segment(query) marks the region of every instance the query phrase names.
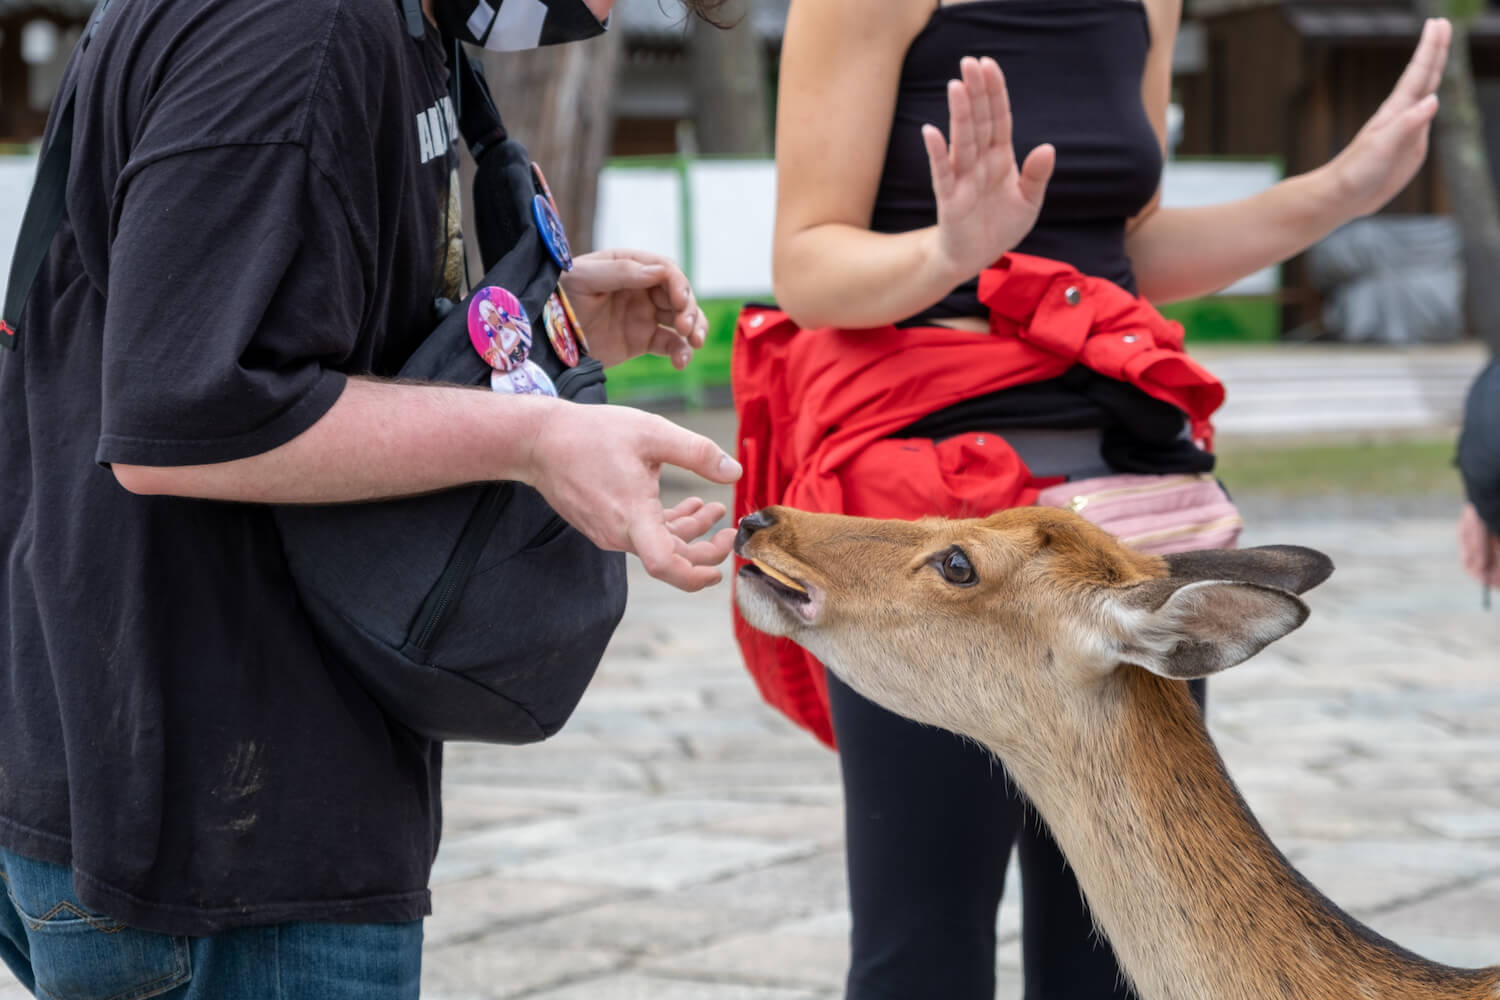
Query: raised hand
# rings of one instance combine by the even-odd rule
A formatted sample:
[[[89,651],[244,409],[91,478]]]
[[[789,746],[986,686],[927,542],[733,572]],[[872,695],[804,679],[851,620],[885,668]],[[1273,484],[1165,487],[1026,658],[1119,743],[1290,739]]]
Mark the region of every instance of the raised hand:
[[[1427,19],[1413,57],[1388,97],[1350,143],[1332,162],[1352,216],[1368,214],[1379,209],[1410,182],[1426,158],[1431,123],[1439,106],[1436,92],[1443,73],[1451,39],[1451,24],[1445,19]]]
[[[690,592],[718,583],[723,577],[717,567],[729,555],[734,529],[725,528],[709,539],[699,537],[725,514],[724,505],[691,498],[668,510],[661,504],[659,484],[662,464],[679,466],[720,484],[738,480],[741,468],[710,439],[687,430],[659,416],[625,407],[568,405],[565,418],[551,421],[539,432],[532,449],[532,473],[527,478],[561,516],[602,549],[636,553],[649,574]]]
[[[708,325],[683,271],[668,258],[645,251],[612,248],[575,257],[573,269],[562,276],[561,283],[577,313],[592,355],[607,367],[646,353],[667,356],[678,371],[686,367],[694,351],[704,345]]]
[[[950,135],[947,144],[935,125],[923,125],[922,134],[929,158],[938,214],[938,247],[956,273],[971,276],[986,268],[1021,241],[1035,224],[1055,162],[1055,149],[1049,144],[1039,145],[1018,167],[1012,140],[1012,123],[1008,95],[1002,71],[993,59],[965,57],[960,64],[961,79],[949,82]]]

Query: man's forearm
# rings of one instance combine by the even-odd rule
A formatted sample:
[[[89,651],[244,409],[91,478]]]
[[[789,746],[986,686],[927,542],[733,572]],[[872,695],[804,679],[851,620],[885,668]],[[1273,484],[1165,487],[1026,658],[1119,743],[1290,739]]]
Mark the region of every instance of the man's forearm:
[[[265,503],[326,503],[367,500],[422,493],[472,482],[531,478],[532,445],[542,421],[559,417],[559,409],[576,405],[549,397],[500,394],[487,389],[393,383],[364,378],[351,378],[337,401],[323,417],[297,437],[268,452],[238,460],[206,465],[167,467],[113,466],[117,478],[130,492]]]

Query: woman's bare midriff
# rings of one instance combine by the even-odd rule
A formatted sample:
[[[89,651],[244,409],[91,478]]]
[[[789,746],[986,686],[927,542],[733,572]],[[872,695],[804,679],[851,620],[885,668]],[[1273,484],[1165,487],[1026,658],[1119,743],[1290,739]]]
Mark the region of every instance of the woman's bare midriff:
[[[989,322],[988,318],[972,317],[949,317],[931,320],[932,324],[962,330],[977,332],[989,332]]]

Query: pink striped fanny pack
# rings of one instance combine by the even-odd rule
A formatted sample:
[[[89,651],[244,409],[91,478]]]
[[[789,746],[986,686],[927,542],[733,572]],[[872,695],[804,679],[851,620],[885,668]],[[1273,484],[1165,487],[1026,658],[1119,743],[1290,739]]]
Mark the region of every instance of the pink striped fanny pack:
[[[1173,475],[1117,475],[1070,481],[1047,488],[1038,495],[1037,505],[1068,508],[1117,537],[1123,543],[1145,553],[1159,555],[1192,550],[1235,547],[1243,527],[1242,515],[1212,474]]]

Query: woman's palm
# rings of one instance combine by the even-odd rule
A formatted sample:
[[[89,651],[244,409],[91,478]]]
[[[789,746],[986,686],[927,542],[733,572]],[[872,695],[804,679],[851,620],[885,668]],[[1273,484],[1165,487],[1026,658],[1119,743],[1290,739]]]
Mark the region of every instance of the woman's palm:
[[[1018,168],[1013,146],[1010,110],[1003,75],[993,59],[962,59],[960,80],[950,81],[948,92],[950,115],[950,141],[946,143],[935,126],[923,126],[923,136],[929,157],[938,213],[939,247],[961,274],[978,273],[1020,242],[1035,224],[1055,160],[1054,147],[1045,144],[1034,149]]]

